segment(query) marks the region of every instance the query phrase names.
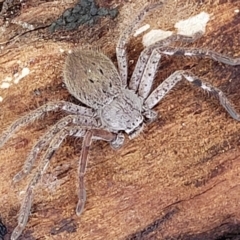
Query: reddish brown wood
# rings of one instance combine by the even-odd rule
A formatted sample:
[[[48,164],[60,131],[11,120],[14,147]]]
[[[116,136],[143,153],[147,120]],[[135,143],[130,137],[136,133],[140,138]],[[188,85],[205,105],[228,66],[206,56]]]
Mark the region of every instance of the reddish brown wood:
[[[75,216],[75,208],[77,201],[77,164],[80,153],[81,140],[68,139],[53,159],[48,171],[42,181],[42,186],[36,192],[31,216],[21,239],[97,239],[214,239],[229,232],[238,234],[240,215],[240,150],[240,124],[229,117],[215,99],[210,98],[199,90],[183,82],[176,87],[156,108],[160,115],[158,120],[147,127],[142,135],[131,141],[127,141],[124,147],[116,152],[105,142],[97,142],[92,145],[86,178],[87,200],[82,217]],[[118,3],[120,14],[114,21],[108,18],[102,20],[92,28],[82,27],[77,31],[69,32],[57,32],[52,35],[43,27],[48,25],[62,13],[65,8],[73,5],[74,1],[31,1],[15,16],[9,16],[11,20],[25,21],[43,28],[28,33],[18,25],[12,24],[4,31],[0,28],[0,41],[2,45],[0,61],[0,81],[22,72],[22,67],[27,67],[31,70],[29,75],[8,89],[0,89],[0,96],[4,98],[1,103],[0,124],[0,132],[21,115],[48,101],[59,99],[72,100],[62,83],[62,67],[65,56],[60,50],[67,51],[77,46],[100,48],[115,61],[115,47],[119,35],[144,0],[130,1],[111,1],[112,6]],[[193,46],[210,48],[236,57],[240,55],[240,14],[235,10],[239,9],[239,1],[206,1],[201,5],[196,5],[198,1],[192,1],[188,6],[185,0],[181,0],[176,7],[175,1],[171,1],[150,17],[151,26],[171,30],[177,20],[186,18],[204,10],[213,15],[208,25],[206,34]],[[0,214],[10,233],[16,224],[21,198],[19,194],[29,181],[30,176],[14,186],[11,183],[12,178],[21,168],[29,150],[39,136],[62,115],[58,114],[50,114],[46,118],[22,130],[9,141],[0,151]],[[175,70],[185,68],[190,69],[196,74],[222,89],[240,111],[240,67],[231,67],[208,60],[173,58],[168,57],[163,59],[156,81],[157,85]],[[129,60],[136,60],[142,49],[139,38],[133,38],[129,46]],[[57,7],[52,6],[57,3]]]

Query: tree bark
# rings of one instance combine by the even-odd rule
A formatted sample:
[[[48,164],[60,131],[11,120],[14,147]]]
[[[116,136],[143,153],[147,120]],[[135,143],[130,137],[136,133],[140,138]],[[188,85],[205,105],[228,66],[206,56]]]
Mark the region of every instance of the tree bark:
[[[20,239],[95,239],[226,239],[239,239],[240,203],[239,199],[240,191],[240,123],[232,119],[220,105],[218,101],[183,81],[154,108],[159,114],[158,119],[146,127],[143,133],[132,141],[128,140],[120,150],[115,151],[105,142],[94,142],[91,148],[86,179],[87,200],[83,214],[79,218],[74,214],[77,201],[77,167],[81,149],[81,139],[68,138],[55,155],[35,194],[30,218]],[[0,39],[1,48],[0,65],[1,96],[0,133],[13,121],[30,111],[47,102],[57,100],[77,101],[69,95],[62,81],[62,68],[67,52],[76,47],[99,49],[103,51],[116,63],[115,47],[121,32],[145,1],[98,1],[108,7],[118,7],[120,13],[114,20],[108,17],[100,19],[94,26],[80,26],[77,30],[71,31],[61,30],[50,33],[48,28],[62,13],[66,9],[74,5],[75,1],[45,1],[14,2],[1,18]],[[204,36],[195,43],[184,46],[210,49],[236,57],[240,57],[240,18],[238,1],[207,1],[203,3],[169,0],[163,6],[145,19],[154,28],[173,30],[175,22],[204,11],[212,15]],[[12,178],[22,167],[29,151],[38,138],[64,114],[53,113],[22,129],[7,142],[0,151],[0,215],[8,230],[7,240],[17,222],[17,217],[22,197],[21,193],[25,188],[34,172],[17,184],[12,185]],[[240,66],[229,66],[207,59],[179,57],[163,57],[154,88],[175,70],[188,69],[206,81],[221,89],[240,111]],[[142,49],[141,36],[130,38],[128,50],[131,74]]]

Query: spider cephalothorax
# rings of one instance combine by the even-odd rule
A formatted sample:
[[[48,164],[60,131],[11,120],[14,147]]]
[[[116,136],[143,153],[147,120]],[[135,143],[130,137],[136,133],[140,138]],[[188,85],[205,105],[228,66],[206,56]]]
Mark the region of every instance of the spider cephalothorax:
[[[60,101],[50,102],[29,113],[15,121],[0,137],[0,147],[12,136],[15,131],[39,118],[49,111],[55,111],[60,110],[65,111],[68,115],[62,118],[43,135],[33,147],[29,154],[22,170],[12,179],[16,182],[29,173],[38,155],[43,148],[47,149],[41,160],[36,173],[31,180],[26,190],[24,199],[21,207],[17,225],[12,234],[11,239],[16,240],[21,234],[27,222],[30,211],[34,189],[45,170],[51,158],[60,145],[67,136],[83,137],[82,150],[80,158],[78,171],[79,177],[78,201],[76,212],[79,216],[82,213],[86,197],[84,182],[89,146],[93,140],[103,140],[109,142],[115,149],[123,145],[125,132],[131,138],[136,136],[142,129],[145,123],[155,119],[157,114],[151,109],[183,78],[217,97],[222,105],[234,119],[240,121],[240,116],[220,90],[203,81],[189,71],[180,70],[173,73],[156,88],[151,92],[152,87],[155,75],[159,66],[160,60],[162,54],[171,55],[178,54],[192,56],[208,57],[223,63],[233,65],[240,65],[240,58],[233,59],[210,50],[185,48],[178,48],[168,46],[175,41],[194,41],[202,33],[196,33],[193,37],[188,37],[176,34],[155,43],[144,49],[141,53],[129,83],[127,85],[128,67],[126,48],[127,40],[141,21],[146,13],[162,4],[160,3],[153,3],[144,7],[122,34],[117,45],[116,50],[118,65],[118,70],[114,65],[110,59],[102,53],[90,50],[75,50],[67,56],[64,68],[64,81],[69,92],[88,107],[79,106],[70,102]]]

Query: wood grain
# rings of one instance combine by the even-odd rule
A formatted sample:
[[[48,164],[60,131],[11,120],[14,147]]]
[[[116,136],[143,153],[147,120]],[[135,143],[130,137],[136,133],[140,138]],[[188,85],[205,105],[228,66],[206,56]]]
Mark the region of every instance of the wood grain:
[[[82,217],[75,216],[77,173],[77,164],[81,148],[81,140],[69,138],[55,155],[35,195],[31,216],[21,239],[82,239],[86,240],[117,239],[218,239],[231,233],[234,237],[239,235],[240,207],[240,123],[231,119],[217,101],[184,81],[178,85],[155,109],[159,112],[159,119],[148,126],[142,135],[131,141],[127,140],[123,148],[117,151],[112,150],[109,145],[103,142],[96,142],[92,145],[86,178],[87,200]],[[0,96],[4,98],[1,103],[0,122],[0,132],[21,115],[51,100],[62,99],[77,102],[68,93],[62,83],[62,68],[65,57],[65,52],[77,46],[99,48],[116,62],[115,49],[117,40],[122,30],[144,1],[107,1],[112,6],[118,6],[120,14],[116,19],[103,19],[90,29],[86,26],[71,32],[60,31],[51,35],[46,27],[60,15],[64,9],[73,5],[73,1],[58,1],[48,2],[38,1],[31,2],[10,18],[28,22],[37,28],[28,32],[16,24],[11,24],[1,33],[0,80],[15,76],[25,67],[30,68],[30,74],[7,89],[0,89]],[[156,11],[145,21],[150,21],[151,27],[172,30],[175,22],[205,10],[212,15],[207,27],[206,35],[191,46],[208,48],[236,57],[240,57],[240,18],[238,1],[205,1],[201,4],[196,1],[188,2],[181,0],[176,5],[176,1],[168,1],[163,8]],[[11,182],[13,176],[20,170],[31,147],[44,132],[61,117],[61,113],[51,114],[20,131],[9,140],[0,151],[0,215],[10,234],[16,224],[21,198],[20,192],[24,190],[32,175],[13,186]],[[174,71],[178,69],[189,69],[212,84],[222,89],[240,111],[240,67],[232,67],[209,60],[202,59],[164,57],[156,79],[156,86]],[[128,48],[131,72],[142,49],[140,37],[131,39]],[[29,10],[34,13],[34,18],[28,14]],[[58,2],[60,7],[50,8]]]

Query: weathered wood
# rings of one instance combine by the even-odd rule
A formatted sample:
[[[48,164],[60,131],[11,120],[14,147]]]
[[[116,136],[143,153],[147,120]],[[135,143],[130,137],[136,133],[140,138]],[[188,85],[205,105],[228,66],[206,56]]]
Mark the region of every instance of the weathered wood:
[[[124,147],[117,151],[112,150],[108,144],[99,141],[92,145],[86,178],[87,198],[85,209],[81,217],[75,215],[78,156],[80,152],[81,140],[68,139],[54,157],[47,173],[42,180],[42,185],[36,192],[31,215],[22,239],[164,239],[214,239],[230,232],[237,235],[239,231],[240,211],[240,150],[240,124],[232,119],[216,101],[183,81],[155,108],[160,115],[158,120],[147,127],[142,135],[131,141],[127,141]],[[28,32],[19,25],[13,24],[1,32],[0,81],[7,81],[8,76],[15,80],[25,66],[30,69],[30,74],[7,89],[0,89],[0,96],[4,98],[1,104],[0,123],[0,132],[21,115],[48,101],[59,99],[74,100],[68,93],[62,84],[62,67],[65,56],[62,52],[77,46],[87,46],[98,47],[115,60],[114,48],[121,31],[143,1],[139,0],[119,4],[120,15],[114,20],[106,18],[91,28],[81,26],[79,31],[67,32],[57,32],[52,35],[44,28],[60,15],[65,7],[73,5],[73,1],[56,1],[52,2],[34,1],[20,10],[11,20],[20,20],[41,28]],[[180,0],[176,6],[174,1],[168,1],[164,7],[149,17],[152,26],[168,30],[173,29],[174,23],[204,10],[213,15],[208,25],[206,34],[192,46],[209,48],[235,57],[240,56],[240,18],[238,1],[211,1],[199,5],[192,3],[186,6],[186,1]],[[0,151],[0,215],[10,234],[16,224],[21,198],[20,192],[23,191],[31,175],[14,186],[11,183],[12,177],[21,169],[28,152],[34,143],[62,114],[49,114],[47,117],[22,130],[6,143]],[[163,59],[156,81],[156,85],[177,69],[190,69],[197,75],[223,90],[240,111],[240,67],[232,67],[209,60],[200,59],[172,58],[168,57]],[[129,59],[135,62],[142,49],[139,38],[133,38],[129,46]],[[58,3],[53,12],[49,5]],[[112,1],[112,5],[120,1]],[[134,64],[130,65],[131,72]]]

